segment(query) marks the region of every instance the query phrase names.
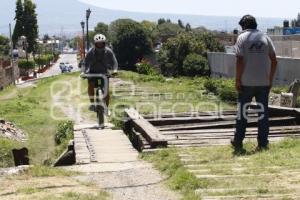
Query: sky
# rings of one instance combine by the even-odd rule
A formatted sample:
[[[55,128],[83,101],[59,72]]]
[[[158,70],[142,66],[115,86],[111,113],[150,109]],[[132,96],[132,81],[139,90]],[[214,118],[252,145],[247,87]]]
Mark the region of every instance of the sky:
[[[282,1],[272,0],[250,0],[246,1],[242,0],[78,0],[80,1],[101,7],[110,9],[114,9],[130,11],[148,12],[161,13],[169,13],[188,14],[203,15],[226,16],[241,16],[245,14],[251,14],[257,17],[262,17],[285,18],[291,19],[296,17],[298,12],[300,12],[299,0],[286,0]]]

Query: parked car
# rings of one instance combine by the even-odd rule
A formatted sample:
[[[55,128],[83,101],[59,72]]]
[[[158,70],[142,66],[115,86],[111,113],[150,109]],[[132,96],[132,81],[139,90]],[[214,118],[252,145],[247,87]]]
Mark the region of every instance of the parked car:
[[[65,62],[61,62],[59,66],[61,70],[62,73],[71,72],[73,68],[74,67],[70,64],[68,63],[70,62],[63,63]]]
[[[73,68],[73,67],[69,62],[65,62],[67,63],[65,64],[67,68],[68,71],[71,72]]]

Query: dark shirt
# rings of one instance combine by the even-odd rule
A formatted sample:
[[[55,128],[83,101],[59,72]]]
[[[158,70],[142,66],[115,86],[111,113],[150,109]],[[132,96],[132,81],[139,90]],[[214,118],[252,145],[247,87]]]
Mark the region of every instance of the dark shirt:
[[[85,60],[85,73],[102,74],[108,74],[109,71],[107,70],[117,70],[118,68],[118,63],[113,52],[110,48],[106,47],[103,49],[96,49],[94,46],[87,54]]]

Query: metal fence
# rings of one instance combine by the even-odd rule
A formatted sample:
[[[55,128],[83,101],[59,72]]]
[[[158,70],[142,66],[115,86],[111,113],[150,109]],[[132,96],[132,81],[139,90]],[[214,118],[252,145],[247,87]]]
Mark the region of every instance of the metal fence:
[[[283,57],[296,58],[300,58],[300,35],[270,35],[271,39],[272,39],[275,46],[277,55]]]

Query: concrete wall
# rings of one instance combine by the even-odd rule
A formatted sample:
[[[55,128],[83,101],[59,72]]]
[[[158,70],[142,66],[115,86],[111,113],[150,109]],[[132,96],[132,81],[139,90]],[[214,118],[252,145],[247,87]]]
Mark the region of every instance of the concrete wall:
[[[19,76],[19,72],[18,67],[16,62],[13,62],[13,65],[10,65],[10,60],[6,60],[0,59],[0,90],[1,90],[7,86],[14,83],[15,81]]]
[[[208,59],[210,68],[212,73],[211,76],[214,77],[235,78],[235,67],[236,59],[234,54],[221,53],[217,53],[211,52],[213,53],[208,53]],[[278,57],[278,68],[275,76],[274,85],[288,85],[294,81],[294,79],[300,79],[300,59]]]

